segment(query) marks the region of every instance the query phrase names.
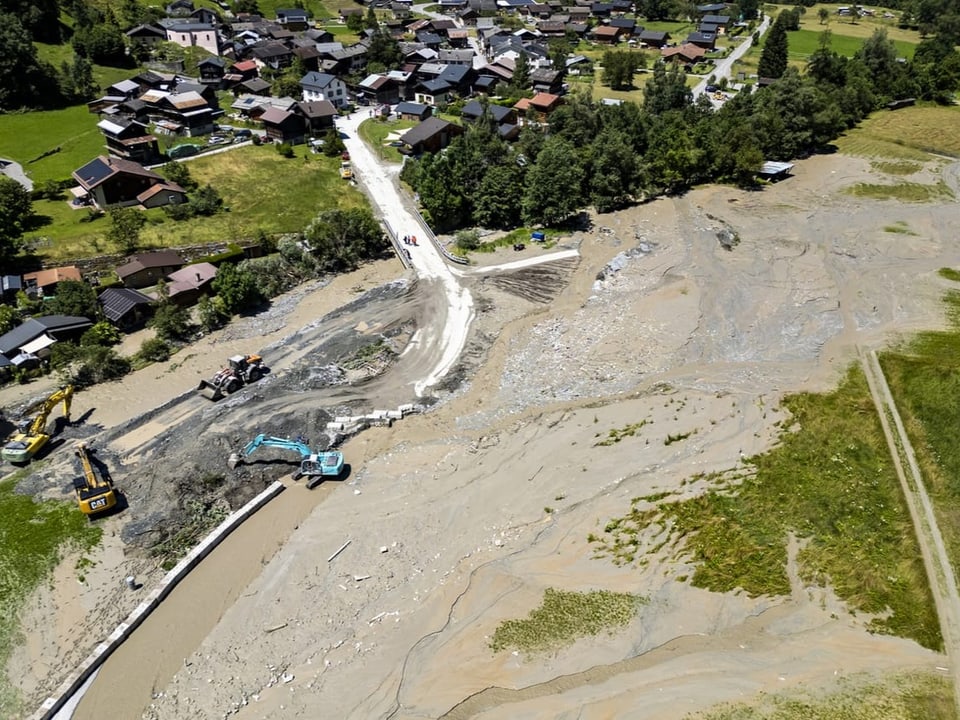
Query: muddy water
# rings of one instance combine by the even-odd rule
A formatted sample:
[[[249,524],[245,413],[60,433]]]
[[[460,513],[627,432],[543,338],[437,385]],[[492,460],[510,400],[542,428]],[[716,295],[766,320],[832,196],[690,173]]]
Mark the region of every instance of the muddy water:
[[[336,483],[325,483],[310,491],[301,484],[289,484],[287,489],[232,533],[179,584],[159,606],[105,662],[98,676],[80,702],[73,716],[77,720],[98,720],[102,718],[138,718],[150,704],[154,693],[166,688],[175,674],[251,582],[316,506],[338,487]]]

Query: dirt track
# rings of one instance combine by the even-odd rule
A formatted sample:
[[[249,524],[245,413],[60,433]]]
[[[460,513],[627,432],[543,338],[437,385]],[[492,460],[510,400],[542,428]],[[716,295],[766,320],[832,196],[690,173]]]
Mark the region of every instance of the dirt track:
[[[960,712],[960,596],[955,575],[913,448],[885,379],[875,351],[871,350],[862,355],[862,364],[904,494],[918,540],[937,609],[946,654],[950,659],[957,708]]]
[[[696,472],[723,469],[766,447],[776,435],[777,399],[785,391],[826,388],[855,356],[856,344],[875,345],[896,332],[935,325],[939,318],[937,267],[960,264],[958,250],[949,241],[956,206],[913,206],[852,200],[837,193],[871,173],[865,161],[835,156],[801,162],[794,178],[756,194],[712,187],[596,220],[594,230],[569,239],[583,257],[516,276],[494,271],[470,276],[477,312],[465,350],[429,413],[362,434],[343,446],[354,474],[308,499],[315,507],[276,505],[283,518],[257,532],[284,544],[250,552],[243,533],[223,547],[224,557],[254,557],[253,581],[219,582],[202,570],[182,612],[198,604],[212,610],[204,624],[174,642],[172,626],[157,634],[177,648],[155,675],[144,658],[153,651],[132,646],[124,670],[132,692],[122,694],[125,718],[150,705],[146,717],[443,717],[631,717],[668,718],[763,691],[835,683],[835,674],[943,666],[944,658],[904,640],[869,635],[826,589],[796,587],[792,599],[756,599],[698,591],[681,580],[691,569],[664,556],[638,570],[591,560],[585,537],[639,495],[671,489]],[[416,360],[416,328],[428,323],[433,288],[421,282],[379,289],[343,313],[289,314],[264,354],[276,370],[264,385],[216,407],[185,398],[134,424],[118,409],[105,410],[117,423],[97,440],[131,495],[131,509],[105,526],[119,537],[154,532],[157,508],[204,474],[224,473],[223,460],[250,432],[304,433],[319,444],[324,420],[341,405],[373,407],[409,399],[423,369]],[[585,640],[548,658],[492,655],[485,641],[501,619],[524,616],[538,604],[544,587],[625,589],[651,599],[639,618],[621,634]],[[330,361],[382,335],[397,343],[399,359],[389,373],[357,386],[313,384],[331,379]],[[27,644],[10,667],[65,664],[112,614],[86,620],[85,637]],[[89,602],[110,597],[120,610],[133,600],[119,587],[135,558],[92,575]],[[285,468],[266,463],[227,477],[225,497],[238,502]],[[58,594],[77,584],[68,567],[32,602],[30,624],[41,624]],[[646,418],[652,420],[651,433],[611,447],[595,447],[594,435]],[[84,394],[87,407],[144,392],[134,380],[110,392]],[[253,321],[243,338],[239,326],[206,362],[215,364],[223,350],[266,335]],[[56,680],[22,677],[23,689],[36,699]],[[726,226],[739,232],[741,245],[724,251],[715,233]],[[882,227],[904,220],[916,235],[889,235]],[[666,433],[694,431],[689,441],[665,446]],[[149,399],[154,405],[170,396],[158,380]],[[352,545],[331,564],[325,559],[349,537]],[[337,297],[349,298],[350,279],[344,278]],[[159,697],[145,697],[134,688],[154,688]],[[56,481],[55,468],[36,482]],[[492,263],[516,259],[504,251]]]

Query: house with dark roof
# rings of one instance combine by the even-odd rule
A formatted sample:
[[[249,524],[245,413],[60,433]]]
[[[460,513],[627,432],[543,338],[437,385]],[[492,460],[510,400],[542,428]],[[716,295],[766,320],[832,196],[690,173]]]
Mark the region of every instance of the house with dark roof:
[[[126,288],[141,288],[150,286],[155,284],[169,274],[183,267],[185,261],[179,254],[171,250],[165,250],[136,254],[128,257],[124,264],[116,268],[116,273]]]
[[[226,72],[226,61],[218,57],[208,57],[198,62],[198,67],[201,83],[218,86],[222,83]]]
[[[257,65],[258,69],[269,68],[273,70],[281,70],[291,65],[294,57],[292,50],[281,42],[273,41],[267,41],[260,44],[254,45],[249,51],[251,57]]]
[[[266,109],[260,117],[264,127],[267,137],[274,141],[293,145],[302,144],[306,141],[306,125],[305,118],[293,112],[279,109],[271,106]]]
[[[316,72],[308,72],[300,81],[303,101],[309,102],[323,100],[331,102],[334,106],[339,108],[348,102],[347,87],[343,80],[331,74]]]
[[[209,263],[196,263],[187,266],[167,276],[168,283],[167,290],[170,301],[182,306],[189,306],[196,302],[200,296],[208,293],[211,285],[217,274],[217,267]]]
[[[22,277],[18,275],[0,275],[0,302],[11,302],[15,300],[17,293],[24,289]]]
[[[383,74],[371,74],[358,83],[356,90],[357,94],[373,104],[396,104],[400,98],[400,92],[399,83],[390,76]]]
[[[516,111],[512,108],[490,103],[486,104],[486,111],[493,120],[498,125],[508,124],[513,125],[517,124],[517,116]],[[461,116],[465,123],[473,123],[480,119],[484,111],[484,106],[479,100],[472,100],[465,104],[461,111]]]
[[[450,101],[452,88],[446,81],[438,79],[424,80],[416,85],[414,98],[416,102],[432,106],[443,105]]]
[[[149,133],[145,124],[134,120],[129,120],[122,117],[117,117],[101,121],[96,125],[105,138],[108,151],[112,156],[145,164],[151,164],[159,161],[160,155],[157,139]]]
[[[705,33],[697,31],[689,34],[683,43],[695,45],[709,51],[714,49],[716,40],[716,34],[712,33]]]
[[[99,295],[98,301],[107,320],[119,328],[125,330],[131,330],[142,326],[149,315],[151,306],[153,302],[151,298],[136,290],[128,288],[108,288]]]
[[[148,46],[152,46],[158,43],[166,41],[166,30],[160,26],[149,23],[136,26],[124,33],[131,43],[137,43]]]
[[[72,173],[73,178],[79,183],[80,191],[73,192],[76,197],[85,197],[89,201],[101,208],[116,206],[128,206],[138,204],[137,196],[154,185],[165,182],[164,178],[135,162],[113,157],[99,156]]]
[[[272,85],[267,81],[259,77],[255,77],[242,82],[235,86],[233,90],[235,96],[246,94],[258,96],[269,96],[271,91]]]
[[[730,23],[730,17],[725,15],[713,14],[706,14],[701,19],[701,24],[708,24],[716,26],[718,34],[724,34]]]
[[[460,126],[436,117],[429,117],[401,136],[400,140],[403,144],[401,151],[413,155],[419,155],[425,152],[438,152],[449,145],[453,138],[463,134],[463,130]]]
[[[399,103],[396,107],[396,112],[400,119],[421,121],[432,115],[432,107],[419,103],[406,101]]]
[[[664,31],[644,30],[635,37],[644,47],[652,47],[661,48],[668,44],[670,37],[669,33]]]
[[[50,315],[28,319],[17,327],[0,337],[0,353],[12,361],[21,353],[36,355],[38,351],[46,349],[58,341],[78,339],[93,324],[88,318],[75,316]]]
[[[451,90],[461,96],[469,95],[472,84],[478,74],[472,67],[459,65],[446,65],[436,79],[445,82],[449,85]]]
[[[618,28],[607,25],[597,25],[591,33],[592,37],[595,42],[603,44],[614,44],[619,41],[621,32]]]
[[[291,9],[276,9],[276,22],[286,29],[297,32],[306,30],[309,26],[310,20],[309,12],[304,9],[293,8]]]
[[[337,115],[337,110],[328,100],[308,102],[298,102],[294,111],[305,119],[308,132],[312,134],[322,134],[335,126],[335,119]]]
[[[564,72],[560,70],[556,70],[545,68],[537,68],[530,73],[530,82],[533,90],[538,93],[548,93],[558,95],[562,92]]]

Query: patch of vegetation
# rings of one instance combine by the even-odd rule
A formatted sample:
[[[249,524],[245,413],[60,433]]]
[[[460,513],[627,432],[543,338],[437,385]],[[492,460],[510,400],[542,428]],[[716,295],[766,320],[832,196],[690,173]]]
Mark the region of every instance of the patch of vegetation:
[[[501,247],[511,247],[518,242],[528,244],[532,242],[531,237],[534,228],[522,227],[514,230],[495,240],[486,239],[476,248],[476,252],[492,253]],[[558,238],[569,235],[569,231],[555,228],[536,229],[545,234],[545,242],[541,244],[547,250],[554,245]]]
[[[923,165],[917,162],[901,160],[902,161],[875,161],[871,163],[872,167],[881,172],[892,175],[910,175],[920,171]]]
[[[0,590],[0,663],[5,665],[13,648],[20,640],[19,618],[23,604],[31,593],[46,580],[65,553],[75,550],[87,553],[98,544],[103,530],[98,526],[90,524],[85,516],[77,510],[75,503],[49,500],[37,502],[31,496],[16,494],[15,484],[29,473],[39,468],[35,463],[31,469],[18,471],[0,482],[0,567],[4,567]],[[0,681],[0,717],[19,717],[19,701],[15,690],[8,685],[5,674]]]
[[[594,443],[594,447],[601,446],[610,446],[619,442],[626,437],[634,437],[646,425],[651,423],[652,421],[645,419],[639,422],[630,424],[622,428],[613,428],[608,431],[607,437]],[[600,437],[598,432],[597,437]]]
[[[710,711],[686,716],[686,720],[955,720],[957,716],[951,684],[947,678],[928,673],[900,674],[880,681],[873,678],[856,677],[844,679],[839,690],[816,696],[802,691],[760,696],[759,702],[748,704],[724,705]]]
[[[943,267],[938,270],[938,274],[942,277],[948,280],[955,282],[960,282],[960,271],[953,268],[947,267]]]
[[[904,108],[895,112],[877,112],[864,119],[858,127],[836,141],[836,145],[845,153],[868,157],[885,157],[923,162],[930,160],[928,152],[960,158],[960,138],[957,133],[943,132],[944,127],[954,127],[960,120],[960,108],[952,106],[921,105],[914,107]]]
[[[782,406],[792,414],[792,426],[784,430],[777,448],[746,461],[752,471],[737,486],[714,487],[698,497],[649,509],[633,506],[627,516],[609,521],[597,551],[620,559],[629,557],[625,549],[638,548],[640,531],[668,533],[682,557],[697,563],[692,584],[718,592],[741,590],[753,596],[789,594],[786,545],[789,532],[807,541],[797,558],[801,578],[807,584],[828,585],[856,611],[885,615],[871,620],[871,629],[912,638],[926,647],[941,648],[939,625],[914,532],[866,381],[858,367],[852,367],[836,390],[827,394],[800,394],[787,397]]]
[[[960,292],[952,291],[946,296],[947,312],[951,325],[948,330],[921,333],[896,351],[880,353],[879,359],[922,470],[925,484],[933,502],[939,525],[953,563],[960,557],[960,449],[956,440],[956,432],[960,418]],[[960,274],[952,270],[953,279],[960,279]]]
[[[888,233],[909,235],[910,236],[916,236],[917,233],[913,232],[906,223],[902,221],[898,221],[892,225],[885,226],[884,231]]]
[[[419,123],[415,121],[405,120],[395,120],[385,121],[377,119],[370,119],[363,122],[359,128],[359,135],[367,144],[381,159],[397,163],[403,162],[404,156],[400,153],[398,148],[387,144],[387,137],[393,133],[402,134]]]
[[[905,202],[927,202],[953,196],[945,184],[941,182],[936,184],[925,184],[909,182],[901,182],[893,184],[858,183],[847,189],[848,194],[860,197],[866,197],[883,200],[893,199]]]
[[[395,354],[393,350],[382,338],[374,342],[366,345],[357,350],[350,358],[340,363],[343,368],[348,369],[361,369],[367,366],[375,365],[385,361],[389,361]]]
[[[250,146],[194,159],[189,163],[190,175],[201,186],[213,186],[222,199],[224,211],[208,217],[194,217],[188,222],[178,222],[170,218],[159,208],[143,212],[148,222],[140,233],[139,246],[143,249],[210,243],[254,238],[261,234],[272,235],[302,231],[321,210],[329,208],[348,209],[366,206],[366,201],[361,192],[339,177],[339,160],[311,154],[304,158],[289,160],[280,156],[272,146]],[[91,219],[85,211],[72,210],[65,201],[34,201],[34,211],[48,222],[26,240],[42,235],[52,243],[38,248],[37,252],[51,262],[90,255],[91,248],[97,252],[113,251],[106,237],[110,222],[105,219]],[[7,138],[1,125],[8,116],[0,116],[0,137]],[[103,137],[96,132],[99,148]]]
[[[569,646],[578,638],[596,635],[628,624],[646,599],[636,595],[602,590],[586,592],[573,592],[547,588],[544,593],[543,603],[524,619],[507,620],[498,625],[489,646],[496,652],[512,648],[525,653],[535,653]]]
[[[695,431],[691,431],[686,433],[679,433],[675,435],[671,434],[668,434],[664,441],[664,445],[668,446],[676,442],[679,442],[689,438]]]
[[[225,503],[221,501],[205,502],[199,499],[190,499],[182,513],[183,522],[178,524],[174,532],[151,549],[151,555],[160,559],[163,570],[168,571],[206,535],[227,517],[228,509]]]

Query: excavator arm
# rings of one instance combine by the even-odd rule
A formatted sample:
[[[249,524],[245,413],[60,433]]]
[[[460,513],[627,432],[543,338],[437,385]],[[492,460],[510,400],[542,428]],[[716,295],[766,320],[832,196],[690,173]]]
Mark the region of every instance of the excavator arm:
[[[301,458],[310,457],[311,451],[307,445],[301,439],[293,440],[269,436],[260,434],[245,446],[241,454],[244,457],[248,457],[261,446],[277,448],[294,451],[300,454]]]
[[[297,452],[300,456],[301,465],[297,477],[301,475],[314,476],[339,476],[342,472],[344,467],[343,454],[338,451],[330,451],[315,453],[309,447],[306,440],[301,436],[293,440],[260,434],[248,443],[238,455],[232,455],[229,461],[230,467],[235,467],[244,458],[248,457],[261,446],[272,447]]]

